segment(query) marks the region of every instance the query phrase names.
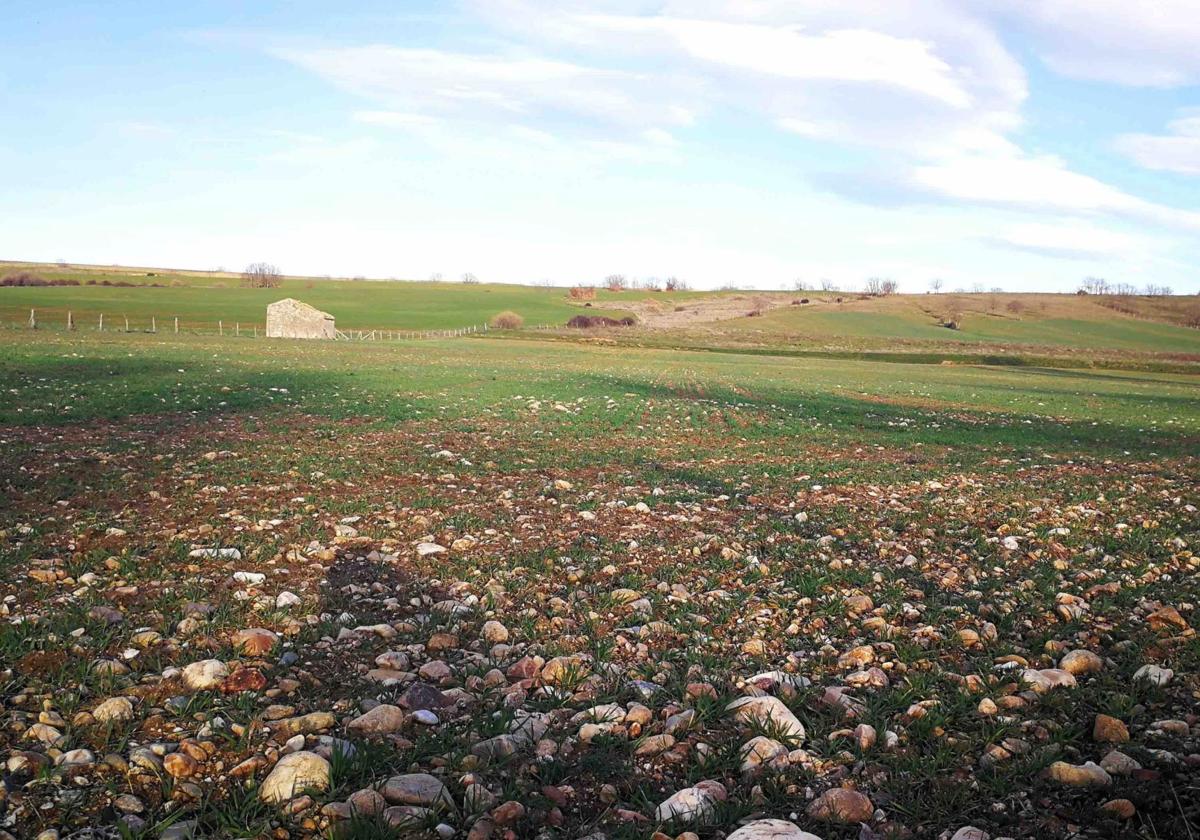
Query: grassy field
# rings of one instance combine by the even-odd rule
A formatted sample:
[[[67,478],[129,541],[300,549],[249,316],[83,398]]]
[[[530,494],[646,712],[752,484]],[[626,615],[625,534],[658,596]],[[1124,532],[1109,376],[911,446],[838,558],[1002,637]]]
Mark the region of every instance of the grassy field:
[[[144,838],[169,829],[222,837],[581,836],[597,830],[616,840],[695,833],[716,840],[752,818],[785,817],[828,840],[881,836],[942,837],[971,824],[997,836],[1073,837],[1078,824],[1100,837],[1186,837],[1200,829],[1199,523],[1200,377],[1178,373],[878,362],[502,338],[320,343],[210,336],[0,330],[0,446],[0,653],[7,826],[18,836],[104,824]],[[297,751],[314,775],[277,801],[287,751]],[[704,782],[696,814],[672,812],[670,796]],[[1125,732],[1117,744],[1096,734],[1098,715]],[[747,696],[768,697],[770,712],[738,711]],[[1167,682],[1138,677],[1145,665],[1171,669]]]
[[[63,329],[69,309],[82,330],[94,330],[103,312],[108,328],[146,330],[154,317],[160,330],[168,328],[177,315],[184,331],[213,332],[239,324],[249,330],[262,325],[267,303],[285,296],[296,297],[333,314],[342,330],[446,330],[482,324],[501,310],[517,311],[529,326],[560,325],[581,312],[619,317],[634,309],[643,320],[639,329],[601,332],[598,336],[620,342],[702,347],[718,346],[900,352],[938,351],[949,354],[1007,353],[1127,359],[1135,356],[1200,362],[1200,301],[1197,297],[1106,299],[1068,295],[900,295],[881,299],[835,292],[765,293],[761,292],[679,293],[599,290],[590,309],[568,299],[565,289],[504,285],[305,278],[285,278],[280,289],[246,289],[235,274],[144,269],[33,265],[26,268],[47,279],[64,278],[97,285],[57,287],[0,288],[0,325],[21,329],[34,309],[43,329]],[[686,316],[713,301],[725,301],[733,315],[761,310],[762,315],[710,321]],[[948,317],[959,323],[954,331],[939,325]],[[21,270],[21,264],[5,264],[5,274]],[[104,286],[104,282],[133,283],[134,287]],[[790,305],[804,297],[807,305]]]

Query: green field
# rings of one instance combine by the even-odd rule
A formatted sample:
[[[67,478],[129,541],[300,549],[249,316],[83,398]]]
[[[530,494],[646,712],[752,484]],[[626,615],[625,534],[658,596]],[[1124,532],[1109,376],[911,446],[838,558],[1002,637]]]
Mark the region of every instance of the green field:
[[[266,304],[285,296],[295,297],[333,314],[340,330],[452,330],[481,325],[500,311],[516,311],[528,326],[563,326],[572,316],[583,313],[619,317],[643,306],[657,314],[718,300],[739,300],[747,311],[768,302],[763,315],[669,326],[650,318],[639,329],[610,331],[602,336],[626,343],[701,347],[752,345],[769,349],[829,349],[910,352],[932,349],[951,354],[1001,352],[1075,357],[1083,350],[1093,357],[1156,358],[1200,362],[1200,298],[1133,298],[1122,312],[1093,299],[1067,295],[904,295],[879,299],[840,293],[685,292],[679,293],[598,290],[591,308],[569,299],[565,289],[512,285],[304,278],[285,278],[280,289],[242,289],[238,275],[148,269],[39,266],[28,269],[46,278],[134,283],[134,287],[87,285],[64,287],[0,288],[0,325],[20,330],[33,309],[43,330],[63,329],[70,309],[80,330],[96,330],[101,313],[111,329],[147,330],[155,318],[159,330],[171,328],[177,315],[182,331],[208,333],[239,326],[251,331],[264,323]],[[959,330],[939,326],[939,318],[952,312],[958,315]],[[788,305],[804,296],[812,302],[807,306]]]
[[[1101,838],[1185,838],[1200,828],[1200,747],[1194,715],[1200,690],[1200,380],[1184,357],[1170,372],[1119,368],[1189,351],[1174,328],[1118,336],[1136,351],[1066,350],[1107,368],[941,363],[903,299],[892,314],[789,310],[682,330],[470,336],[454,339],[316,342],[196,334],[0,329],[0,665],[8,827],[18,836],[120,824],[117,836],[154,838],[173,825],[206,837],[385,838],[480,835],[493,819],[516,837],[725,837],[753,818],[785,818],[826,840],[947,837],[968,824],[998,836],[1070,839],[1083,824]],[[503,294],[567,314],[561,290],[325,282],[308,291],[386,300],[405,293],[431,322]],[[913,330],[899,360],[789,355],[794,331],[815,324],[890,348],[887,330]],[[283,811],[270,795],[286,740],[321,772]],[[724,792],[693,822],[660,807],[675,793],[703,782]],[[196,295],[194,307],[260,292],[187,286],[134,293]],[[1090,761],[1115,768],[1090,787],[1067,782]],[[833,795],[856,798],[853,820],[821,807]],[[750,696],[770,698],[773,717],[738,710]],[[1118,744],[1096,736],[1100,715],[1125,731]],[[1173,672],[1161,685],[1138,676],[1147,665]],[[431,800],[406,791],[415,782],[436,788]],[[75,287],[7,292],[91,294]],[[643,345],[656,337],[698,349]]]

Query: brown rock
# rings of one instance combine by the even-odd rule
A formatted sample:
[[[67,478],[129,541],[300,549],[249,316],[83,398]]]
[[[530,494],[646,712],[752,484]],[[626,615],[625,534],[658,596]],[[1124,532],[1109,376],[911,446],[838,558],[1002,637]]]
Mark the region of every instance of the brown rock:
[[[1107,816],[1114,819],[1127,820],[1134,816],[1136,812],[1136,808],[1130,800],[1122,798],[1107,801],[1098,809]]]
[[[869,822],[874,816],[874,807],[869,798],[860,792],[844,788],[832,788],[823,793],[808,806],[807,814],[818,821],[846,824]]]
[[[244,655],[252,657],[260,657],[269,653],[278,644],[278,637],[273,631],[263,628],[250,628],[234,632],[231,641],[234,649]]]
[[[1093,735],[1095,741],[1107,743],[1123,743],[1128,742],[1130,738],[1128,730],[1124,722],[1116,718],[1103,714],[1097,714],[1094,722]]]
[[[260,691],[266,688],[267,684],[266,677],[256,668],[238,668],[221,682],[220,691],[225,694],[232,694],[244,691]]]

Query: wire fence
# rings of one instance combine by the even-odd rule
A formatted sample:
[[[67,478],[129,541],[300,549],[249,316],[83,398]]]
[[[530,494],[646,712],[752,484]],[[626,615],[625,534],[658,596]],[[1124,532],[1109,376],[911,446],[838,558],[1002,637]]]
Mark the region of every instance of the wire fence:
[[[104,313],[89,313],[83,317],[77,317],[70,311],[46,319],[39,315],[36,309],[31,309],[27,321],[5,321],[0,324],[6,329],[36,331],[134,333],[177,335],[214,335],[244,338],[270,338],[265,324],[219,319],[215,321],[186,320],[174,315],[160,319],[156,316],[133,318],[124,315],[114,316]],[[496,329],[485,323],[462,327],[426,330],[379,329],[335,329],[333,339],[346,341],[380,341],[452,338],[488,333]],[[542,331],[558,328],[553,323],[520,327],[521,329]]]

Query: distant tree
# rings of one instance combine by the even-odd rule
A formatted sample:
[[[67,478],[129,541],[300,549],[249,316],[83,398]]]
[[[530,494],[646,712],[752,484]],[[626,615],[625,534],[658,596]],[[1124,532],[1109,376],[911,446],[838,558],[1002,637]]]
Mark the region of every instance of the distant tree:
[[[1152,284],[1147,284],[1144,290],[1144,294],[1148,296],[1169,296],[1173,294],[1171,287]]]
[[[829,278],[822,278],[820,282],[821,288],[824,291],[833,291],[835,288],[835,284],[833,280]]]
[[[428,279],[432,282],[440,282],[444,279],[442,273],[438,272],[433,272]]]
[[[934,278],[929,281],[929,286],[933,293],[940,293],[941,289],[943,288],[944,282],[941,278]]]
[[[628,287],[626,277],[622,274],[610,274],[605,279],[605,285],[608,290],[613,291],[621,291]]]
[[[471,285],[480,283],[478,279],[472,272],[467,272],[462,275],[462,283]]]
[[[1024,304],[1017,298],[1012,298],[1006,305],[1007,311],[1014,315],[1018,316],[1024,311]]]
[[[807,283],[801,278],[798,278],[793,281],[793,290],[798,291],[804,291],[808,289]]]
[[[282,276],[278,267],[270,263],[260,262],[248,265],[242,274],[242,285],[251,288],[278,288],[281,284]]]
[[[687,291],[689,287],[688,283],[684,280],[675,276],[669,276],[664,283],[664,287],[666,291]]]
[[[1111,293],[1111,288],[1110,283],[1104,278],[1090,276],[1085,278],[1082,283],[1082,288],[1086,293],[1099,295]]]
[[[979,282],[972,283],[971,292],[974,294],[979,294],[983,293],[985,288],[983,284]]]
[[[898,286],[895,280],[889,278],[871,277],[866,282],[866,293],[873,296],[887,296],[896,293]]]

